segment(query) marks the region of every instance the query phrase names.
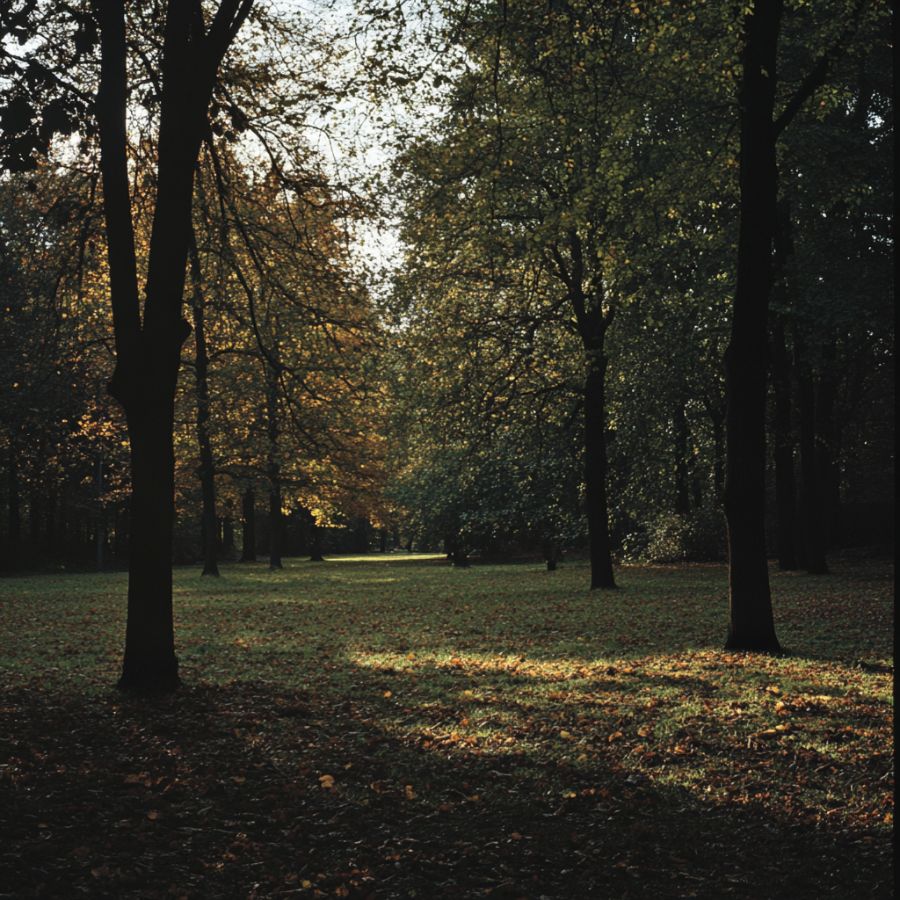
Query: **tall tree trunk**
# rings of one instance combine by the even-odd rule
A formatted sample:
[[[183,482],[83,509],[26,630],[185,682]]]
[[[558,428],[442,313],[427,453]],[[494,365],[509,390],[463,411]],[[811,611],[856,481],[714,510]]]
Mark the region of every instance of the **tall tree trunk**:
[[[680,515],[687,515],[690,511],[688,456],[689,433],[684,401],[680,400],[674,405],[673,420],[675,468],[675,484],[676,490],[674,512]]]
[[[576,228],[570,228],[566,234],[565,247],[568,253],[567,259],[560,244],[552,244],[548,249],[557,273],[567,290],[585,355],[586,371],[583,391],[585,437],[585,502],[588,527],[591,570],[591,589],[612,589],[616,587],[612,565],[608,510],[605,390],[606,357],[604,351],[605,334],[614,317],[612,308],[604,309],[605,298],[597,234],[591,230],[583,238]],[[594,287],[588,292],[585,288],[591,281]]]
[[[805,356],[805,345],[796,332],[794,338],[796,375],[798,386],[798,397],[800,436],[800,460],[801,482],[800,499],[804,541],[804,564],[808,572],[815,574],[824,574],[828,572],[825,551],[825,530],[822,513],[816,443],[815,387],[812,374]]]
[[[215,466],[209,429],[210,399],[208,374],[209,362],[205,331],[205,302],[202,291],[202,277],[195,235],[192,228],[190,244],[190,269],[192,285],[191,305],[195,343],[195,368],[196,428],[199,452],[199,468],[198,473],[201,485],[202,509],[203,575],[219,577],[218,560],[218,534],[216,509]]]
[[[726,474],[724,499],[729,557],[729,599],[730,617],[726,649],[777,652],[780,648],[774,627],[766,553],[765,528],[765,436],[767,316],[772,270],[772,251],[776,220],[777,176],[774,119],[776,56],[782,7],[782,0],[759,0],[745,20],[740,97],[740,221],[736,288],[730,342],[725,354],[726,394]]]
[[[591,575],[591,589],[610,589],[616,587],[612,565],[608,515],[606,426],[605,417],[605,374],[607,362],[601,346],[588,355],[588,368],[584,388],[585,410],[585,470],[586,502],[590,547]]]
[[[140,307],[129,179],[126,113],[129,93],[125,3],[121,0],[94,0],[93,10],[100,27],[100,82],[96,102],[116,363],[109,390],[125,409],[130,444],[132,481],[128,608],[121,689],[170,689],[179,683],[172,617],[171,557],[174,520],[174,403],[182,345],[190,330],[181,313],[190,233],[194,174],[202,138],[208,127],[207,111],[220,62],[249,12],[253,0],[220,0],[207,29],[195,5],[168,0],[162,34],[160,115],[158,132],[155,205],[150,238],[143,318]]]
[[[283,528],[281,472],[279,458],[278,385],[278,373],[272,364],[266,363],[267,394],[266,401],[267,435],[268,439],[267,474],[269,485],[269,569],[282,569],[282,542]]]
[[[240,562],[256,562],[255,498],[255,494],[252,486],[248,486],[242,496],[242,550]]]

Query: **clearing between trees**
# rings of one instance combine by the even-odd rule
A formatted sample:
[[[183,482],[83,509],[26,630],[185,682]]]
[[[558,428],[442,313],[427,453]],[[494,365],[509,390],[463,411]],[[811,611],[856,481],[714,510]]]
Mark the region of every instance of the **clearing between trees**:
[[[774,657],[722,651],[728,577],[724,566],[622,567],[616,574],[621,590],[600,595],[587,591],[586,563],[573,562],[550,574],[537,564],[481,565],[460,572],[434,557],[389,554],[312,563],[290,560],[276,573],[260,565],[228,565],[214,583],[188,568],[175,571],[176,636],[184,687],[169,696],[134,698],[114,691],[124,633],[124,575],[40,575],[0,580],[0,895],[14,897],[524,897],[889,897],[892,890],[892,570],[887,562],[837,562],[830,577],[771,572],[777,630],[789,656]]]

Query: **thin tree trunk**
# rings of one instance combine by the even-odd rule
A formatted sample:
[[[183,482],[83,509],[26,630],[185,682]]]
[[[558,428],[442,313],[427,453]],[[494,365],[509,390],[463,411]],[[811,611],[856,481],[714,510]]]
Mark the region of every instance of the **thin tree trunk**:
[[[819,488],[825,550],[836,545],[839,541],[840,527],[840,468],[838,464],[839,429],[835,416],[838,382],[838,374],[836,370],[836,348],[833,339],[824,346],[822,354],[822,372],[819,379],[815,410],[817,483]]]
[[[792,425],[791,420],[791,370],[790,357],[787,349],[782,315],[778,314],[773,331],[773,359],[774,413],[773,417],[776,509],[777,521],[777,551],[779,568],[785,571],[796,570],[798,566],[796,547],[797,522],[796,517],[796,487]]]
[[[18,567],[21,548],[21,505],[20,494],[17,444],[15,438],[11,436],[8,451],[7,486],[8,499],[7,516],[7,565],[10,570]]]
[[[724,492],[725,466],[725,425],[724,416],[710,412],[710,418],[713,435],[713,483],[716,500],[721,502]]]
[[[269,569],[282,569],[282,537],[283,527],[281,477],[278,446],[279,436],[277,380],[277,372],[270,364],[266,363],[267,384],[266,407],[268,447],[267,474],[269,485]]]
[[[828,572],[825,551],[825,531],[822,513],[816,445],[815,391],[813,377],[805,358],[805,345],[796,333],[794,340],[796,376],[798,384],[801,487],[800,496],[804,541],[804,565],[811,574],[824,574]]]
[[[203,575],[219,577],[215,477],[215,466],[209,429],[210,407],[209,376],[209,361],[205,330],[205,302],[202,291],[202,278],[195,234],[192,228],[189,252],[192,287],[192,314],[195,343],[195,368],[196,427],[200,463],[198,473],[201,485],[202,511]]]
[[[310,561],[315,562],[324,562],[321,534],[321,530],[315,519],[311,517],[310,530]]]
[[[98,454],[95,471],[95,490],[96,494],[95,525],[95,566],[97,573],[105,570],[105,556],[106,534],[105,510],[103,506],[104,478],[103,459],[102,455]]]
[[[767,314],[772,270],[771,259],[776,219],[777,175],[774,116],[776,56],[782,7],[782,0],[760,0],[745,19],[740,98],[741,107],[740,216],[737,275],[730,342],[725,354],[726,394],[726,474],[724,500],[729,557],[729,599],[730,617],[726,649],[777,652],[780,648],[774,627],[766,553],[765,526],[765,438]]]
[[[589,366],[584,388],[585,408],[585,469],[586,503],[590,545],[591,575],[591,589],[611,589],[616,587],[612,566],[608,516],[606,427],[605,418],[605,373],[607,362],[601,348],[597,348],[594,352],[589,354]]]
[[[242,499],[242,550],[240,562],[256,562],[255,495],[251,485],[245,489]]]
[[[673,412],[673,418],[675,469],[675,498],[674,513],[686,516],[690,511],[689,475],[688,470],[688,455],[689,433],[684,401],[680,399],[675,405]]]

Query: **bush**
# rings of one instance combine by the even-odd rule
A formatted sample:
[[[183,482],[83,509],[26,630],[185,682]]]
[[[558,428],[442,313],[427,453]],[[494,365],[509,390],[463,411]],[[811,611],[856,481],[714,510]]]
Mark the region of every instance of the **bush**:
[[[686,515],[665,514],[657,518],[650,528],[645,555],[648,561],[659,563],[719,561],[725,559],[725,527],[724,518],[720,510],[706,507],[697,509]]]

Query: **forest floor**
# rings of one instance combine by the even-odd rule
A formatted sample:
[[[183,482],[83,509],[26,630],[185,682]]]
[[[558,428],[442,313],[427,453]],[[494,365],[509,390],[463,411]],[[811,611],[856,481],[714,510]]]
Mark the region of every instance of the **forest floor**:
[[[442,560],[377,554],[316,564],[292,560],[276,574],[260,564],[226,566],[220,579],[201,578],[195,569],[176,570],[176,634],[184,686],[172,696],[134,698],[114,691],[123,641],[125,575],[45,575],[0,579],[0,897],[163,897],[582,898],[884,898],[892,896],[893,768],[892,570],[887,562],[836,563],[830,577],[772,572],[777,631],[789,654],[779,658],[725,652],[726,572],[723,566],[622,567],[616,593],[588,592],[586,564],[570,562],[553,574],[528,564],[450,569]]]

